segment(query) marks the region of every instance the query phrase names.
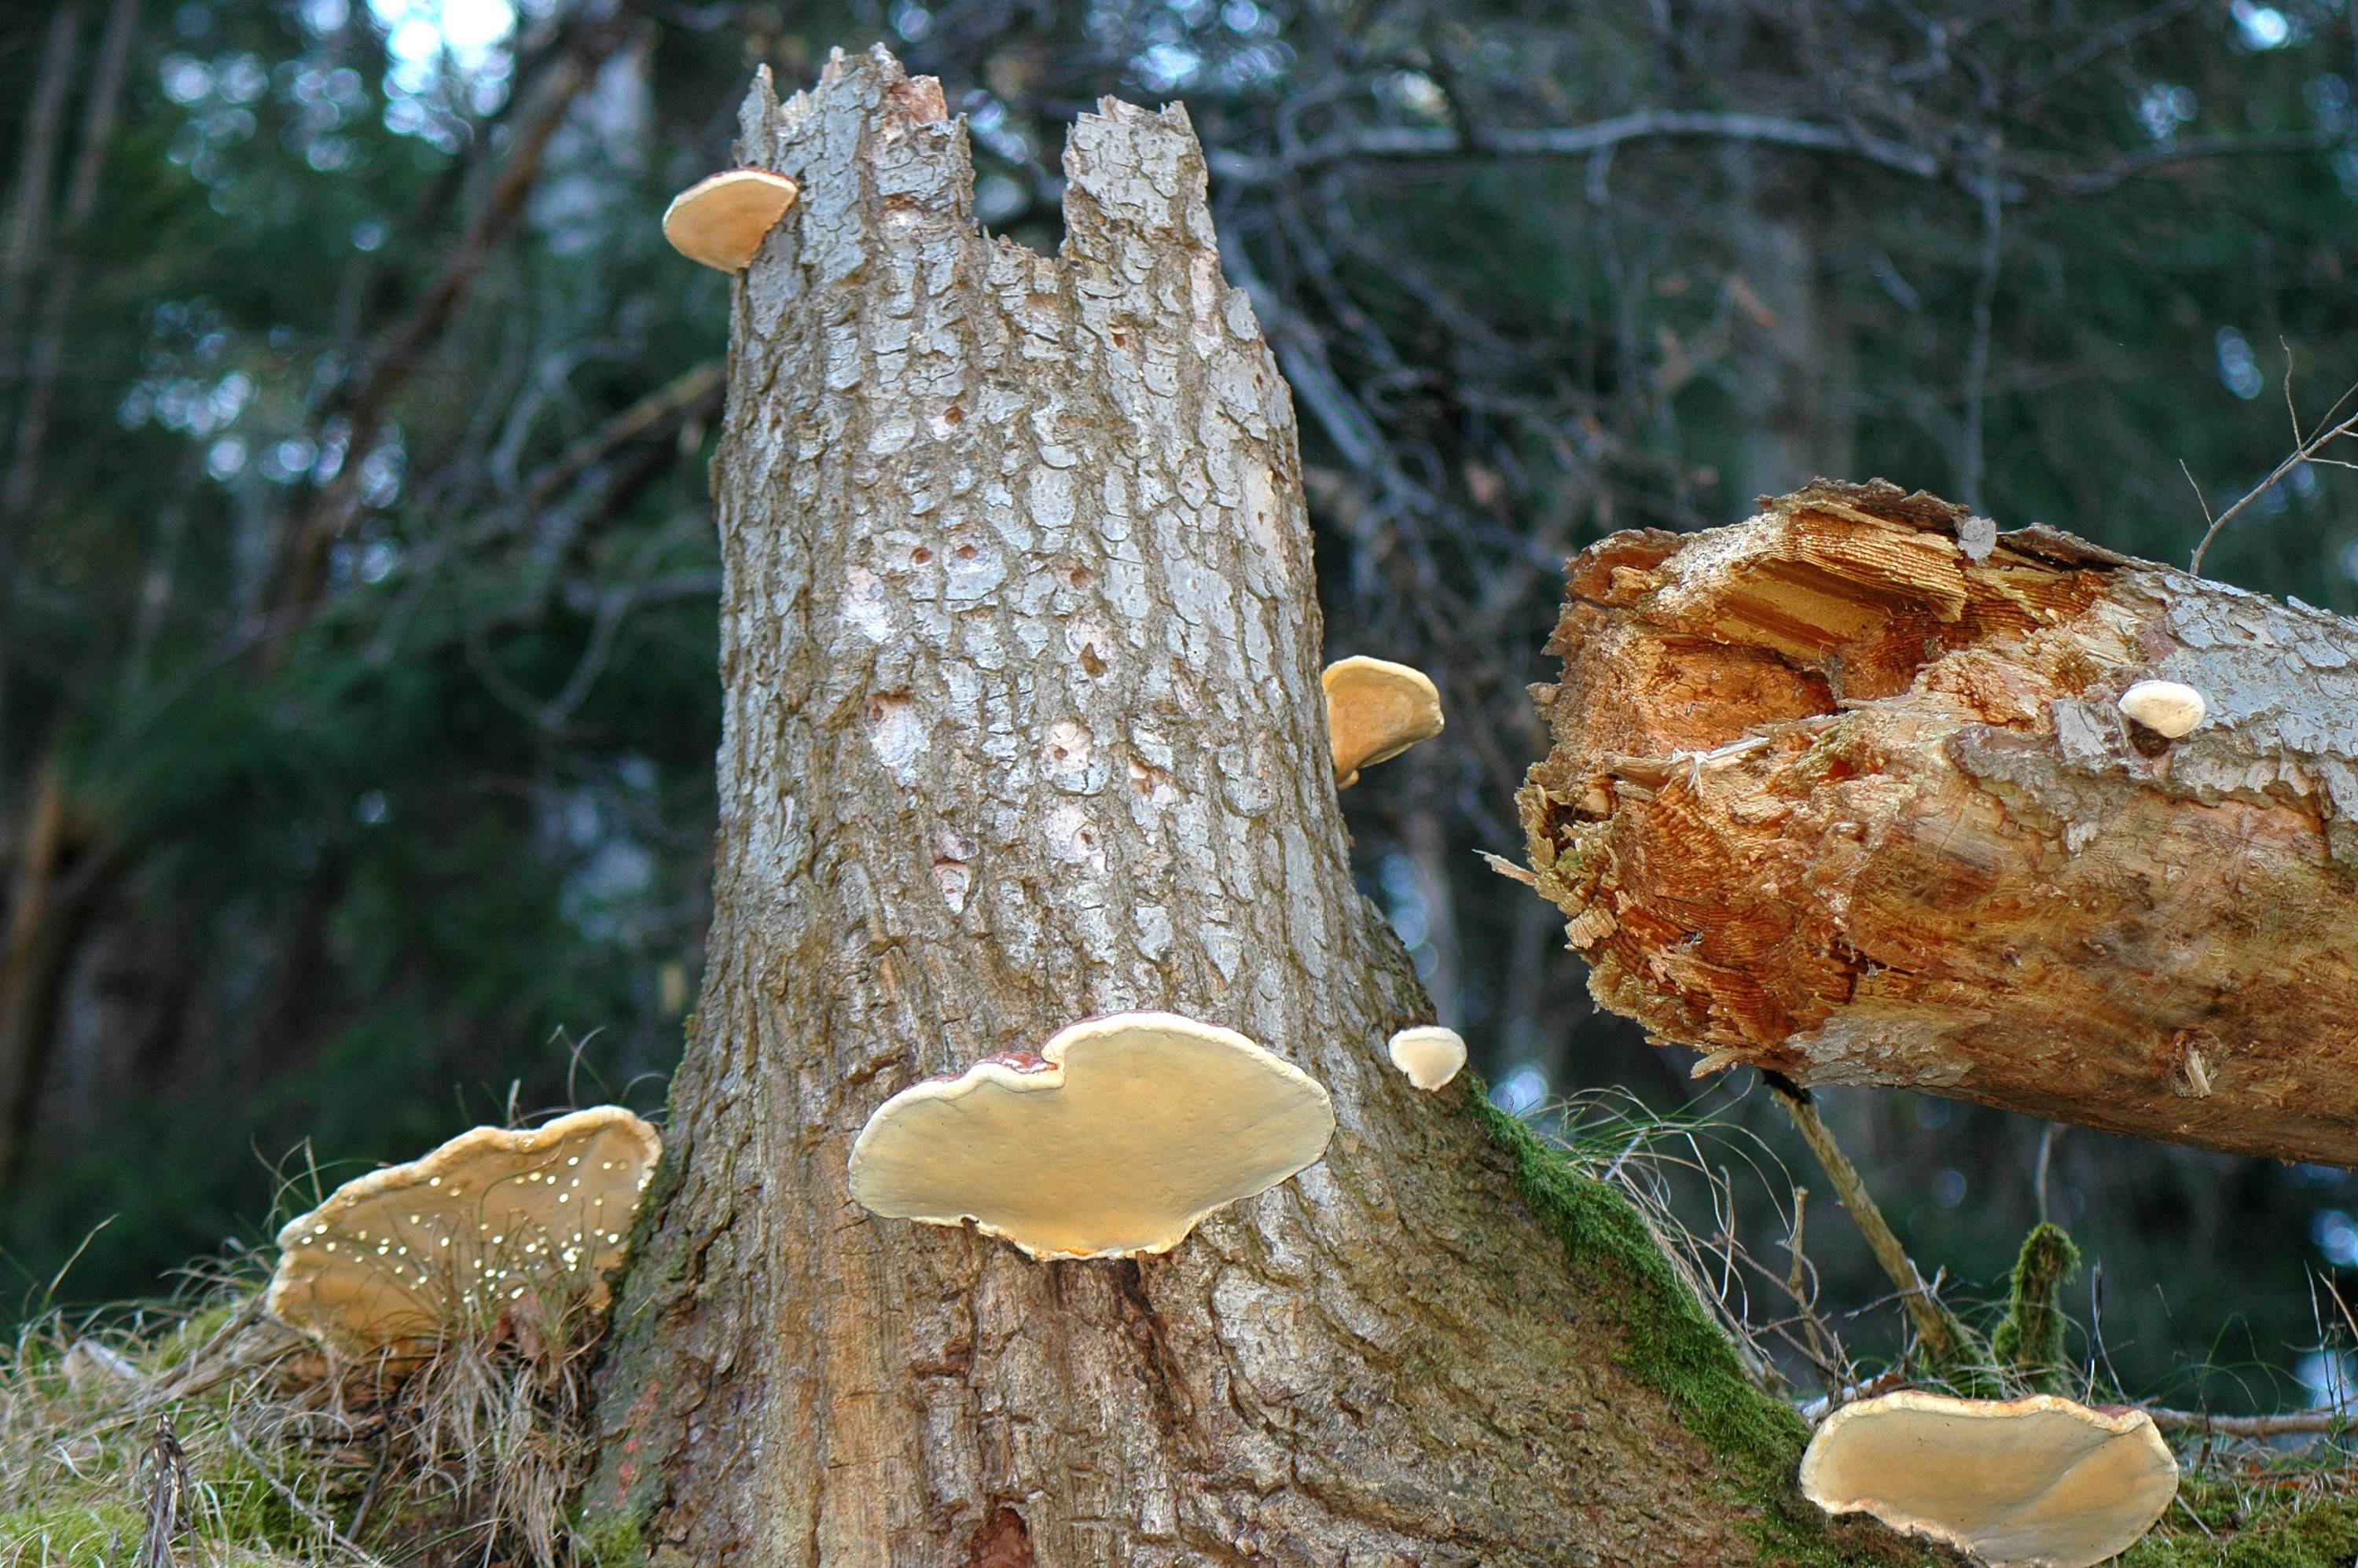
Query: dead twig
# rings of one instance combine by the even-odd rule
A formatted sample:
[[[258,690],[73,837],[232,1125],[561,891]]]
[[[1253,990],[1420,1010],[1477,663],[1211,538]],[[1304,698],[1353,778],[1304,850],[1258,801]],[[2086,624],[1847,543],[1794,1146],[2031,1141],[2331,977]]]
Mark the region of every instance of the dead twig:
[[[2317,455],[2334,439],[2358,435],[2358,409],[2345,414],[2344,409],[2358,394],[2358,385],[2353,385],[2328,409],[2312,435],[2303,438],[2297,411],[2291,410],[2296,448],[2245,495],[2213,518],[2198,485],[2194,489],[2209,526],[2190,556],[2190,570],[2200,575],[2208,547],[2227,524],[2295,470],[2312,461],[2323,461],[2334,466],[2347,466]],[[2291,404],[2292,353],[2286,344],[2285,390],[2289,411]],[[2189,484],[2195,483],[2189,470]]]
[[[1963,1327],[1931,1292],[1869,1193],[1863,1179],[1820,1116],[1806,1088],[1780,1074],[1764,1070],[1761,1076],[1827,1174],[1839,1201],[1859,1227],[1879,1265],[1894,1285],[1933,1365],[1946,1371],[1963,1365],[1968,1339]]]
[[[179,1531],[190,1494],[186,1455],[177,1436],[169,1413],[158,1416],[146,1456],[149,1477],[149,1498],[146,1523],[137,1560],[140,1568],[172,1568],[176,1561],[171,1547]]]
[[[2344,1411],[2320,1411],[2244,1416],[2223,1416],[2203,1411],[2153,1408],[2145,1412],[2165,1432],[2198,1432],[2205,1434],[2260,1439],[2292,1434],[2337,1434],[2352,1430],[2353,1418]]]

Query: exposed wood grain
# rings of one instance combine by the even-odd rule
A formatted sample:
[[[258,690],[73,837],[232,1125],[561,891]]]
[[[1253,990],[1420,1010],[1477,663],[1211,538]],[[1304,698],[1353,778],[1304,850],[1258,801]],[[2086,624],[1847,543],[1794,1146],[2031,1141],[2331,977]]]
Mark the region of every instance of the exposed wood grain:
[[[2358,1164],[2358,624],[2107,552],[2048,528],[1998,535],[1958,507],[1890,486],[1817,482],[1740,525],[1692,535],[1618,534],[1570,563],[1570,599],[1550,647],[1564,660],[1561,683],[1537,690],[1555,741],[1519,796],[1541,891],[1563,907],[1599,1000],[1668,1041],[1704,1049],[1707,1068],[1758,1064],[1808,1083],[1899,1084],[2118,1131],[2288,1159]],[[2176,742],[2133,726],[2114,707],[2128,685],[2149,676],[2188,683],[2209,699],[2210,722]]]

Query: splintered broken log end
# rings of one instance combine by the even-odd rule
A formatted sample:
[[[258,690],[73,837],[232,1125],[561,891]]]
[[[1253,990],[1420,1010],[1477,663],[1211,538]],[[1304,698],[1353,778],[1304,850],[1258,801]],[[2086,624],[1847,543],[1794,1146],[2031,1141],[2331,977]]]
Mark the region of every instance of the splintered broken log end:
[[[1518,796],[1539,890],[1563,908],[1599,1001],[1716,1063],[1769,1067],[1805,1084],[1895,1084],[2164,1140],[2291,1159],[2358,1165],[2358,1032],[2345,1002],[2358,982],[2358,624],[2122,556],[2044,526],[1989,535],[1964,509],[1890,485],[1818,481],[1735,526],[1683,536],[1651,531],[1614,535],[1570,562],[1568,602],[1549,647],[1564,661],[1561,681],[1537,690],[1554,741]]]

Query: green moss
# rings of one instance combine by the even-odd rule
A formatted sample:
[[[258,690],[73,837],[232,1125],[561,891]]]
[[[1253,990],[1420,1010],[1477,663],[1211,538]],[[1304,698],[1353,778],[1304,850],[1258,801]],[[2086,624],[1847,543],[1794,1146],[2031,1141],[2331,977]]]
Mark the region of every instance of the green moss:
[[[2038,1391],[2060,1391],[2066,1318],[2058,1303],[2061,1287],[2078,1269],[2082,1258],[2077,1248],[2061,1227],[2042,1221],[2026,1236],[2012,1274],[2007,1312],[1990,1341],[1995,1359],[2024,1385]]]
[[[32,1506],[0,1515],[0,1562],[49,1564],[52,1568],[106,1568],[107,1564],[127,1561],[140,1545],[143,1528],[140,1517],[126,1506],[108,1503],[76,1506]]]
[[[1628,1330],[1620,1365],[1666,1396],[1686,1429],[1731,1465],[1765,1561],[1803,1567],[1906,1560],[1887,1536],[1875,1537],[1859,1526],[1833,1524],[1796,1492],[1793,1480],[1807,1437],[1807,1425],[1792,1407],[1758,1387],[1747,1374],[1726,1336],[1677,1275],[1639,1213],[1614,1189],[1585,1175],[1528,1124],[1490,1104],[1483,1083],[1466,1075],[1466,1104],[1491,1140],[1511,1157],[1516,1194],[1562,1245],[1566,1264],[1597,1286],[1621,1292],[1620,1314]]]
[[[577,1525],[573,1542],[583,1559],[596,1568],[644,1568],[647,1557],[636,1518],[621,1514],[589,1517]]]
[[[2247,1516],[2226,1487],[2190,1477],[2181,1494],[2201,1524],[2185,1522],[2185,1512],[2175,1509],[2164,1522],[2171,1527],[2150,1535],[2119,1560],[2123,1568],[2344,1568],[2358,1557],[2358,1498],[2298,1496],[2257,1517]]]

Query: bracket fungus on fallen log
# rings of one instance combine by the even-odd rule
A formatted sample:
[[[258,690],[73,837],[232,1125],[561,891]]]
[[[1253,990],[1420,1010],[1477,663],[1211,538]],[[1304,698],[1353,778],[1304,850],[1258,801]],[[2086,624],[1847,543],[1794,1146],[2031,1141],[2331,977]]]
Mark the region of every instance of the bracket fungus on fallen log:
[[[1364,656],[1352,656],[1326,665],[1321,676],[1327,705],[1331,755],[1338,790],[1355,785],[1361,769],[1393,758],[1415,744],[1441,734],[1445,722],[1438,692],[1429,676],[1412,666]]]
[[[960,1075],[926,1079],[893,1095],[869,1118],[850,1153],[851,1197],[877,1215],[953,1227],[968,1222],[1039,1260],[1133,1257],[1168,1252],[1210,1213],[1288,1180],[1322,1156],[1336,1123],[1324,1086],[1243,1035],[1173,1013],[1129,1012],[1080,1022],[1055,1033],[1039,1052],[987,1058]]]
[[[2166,740],[2181,739],[2199,727],[2207,714],[2207,703],[2199,691],[2180,682],[2145,680],[2135,683],[2121,696],[2116,706],[2123,714]]]
[[[579,1294],[592,1313],[603,1312],[610,1292],[605,1276],[623,1261],[636,1209],[661,1151],[661,1140],[652,1125],[622,1107],[603,1106],[573,1112],[530,1130],[475,1127],[417,1159],[345,1182],[313,1210],[288,1221],[277,1236],[281,1255],[265,1298],[269,1314],[354,1357],[425,1346],[464,1333],[485,1331],[528,1297],[541,1313]]]
[[[672,199],[662,219],[662,229],[667,242],[685,257],[718,270],[736,274],[749,266],[768,235],[797,199],[799,189],[792,178],[763,169],[741,168],[719,172],[694,184]]]
[[[2159,1519],[2176,1495],[2179,1475],[2174,1456],[2149,1416],[2137,1410],[2100,1411],[2050,1394],[2008,1400],[1981,1400],[1903,1390],[1842,1407],[1821,1422],[1804,1454],[1798,1481],[1804,1496],[1831,1513],[1866,1512],[1892,1527],[1954,1545],[1992,1568],[2089,1568],[2127,1549]]]
[[[1535,688],[1554,740],[1518,797],[1539,890],[1563,908],[1599,1001],[1642,1022],[1654,1039],[1705,1051],[1704,1069],[1752,1064],[1810,1084],[1901,1085],[2122,1132],[2286,1159],[2358,1165],[2358,1041],[2346,1000],[2358,992],[2358,623],[2115,554],[2044,526],[2006,534],[1930,495],[1820,481],[1738,525],[1684,536],[1650,531],[1614,535],[1569,563],[1569,600],[1549,647],[1564,661],[1560,683]],[[2121,712],[2121,697],[2147,681],[2169,681],[2205,698],[2208,719],[2175,740]]]

